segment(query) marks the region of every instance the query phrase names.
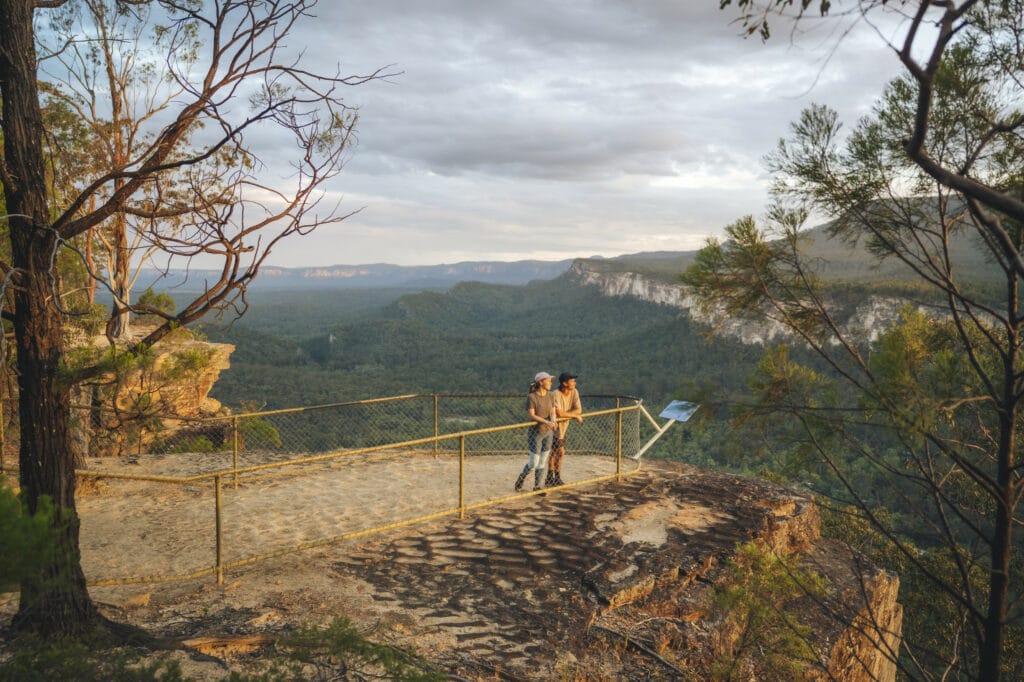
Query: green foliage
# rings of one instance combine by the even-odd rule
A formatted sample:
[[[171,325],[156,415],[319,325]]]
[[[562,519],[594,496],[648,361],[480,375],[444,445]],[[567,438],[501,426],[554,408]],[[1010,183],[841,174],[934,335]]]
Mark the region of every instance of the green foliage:
[[[97,367],[101,373],[122,379],[132,372],[152,370],[155,363],[155,355],[150,347],[141,344],[131,351],[120,347],[107,345],[100,347],[89,345],[80,345],[69,349],[62,358],[61,377],[69,381],[81,369],[89,367]]]
[[[446,679],[444,675],[434,672],[425,660],[411,652],[390,645],[373,642],[346,618],[340,616],[324,626],[303,627],[278,639],[263,672],[232,672],[220,678],[225,682],[299,682],[312,679],[352,681],[376,678],[409,682],[432,682]],[[90,642],[71,639],[47,640],[25,635],[12,643],[11,655],[0,663],[0,682],[48,682],[52,680],[73,680],[77,682],[183,682],[187,680],[178,663],[159,656],[154,660],[142,660],[143,650],[122,648],[116,649]]]
[[[110,651],[97,651],[86,642],[71,640],[44,640],[33,637],[21,637],[14,644],[10,658],[0,663],[0,682],[49,682],[53,680],[73,680],[77,682],[179,682],[185,680],[177,663],[173,661],[140,662],[138,652],[128,650]]]
[[[698,252],[693,262],[679,278],[698,292],[696,308],[723,321],[737,317],[757,323],[767,320],[783,324],[813,343],[820,344],[830,328],[828,316],[819,304],[824,296],[823,284],[815,272],[802,263],[802,253],[807,237],[800,231],[808,214],[806,210],[776,207],[768,213],[768,229],[759,229],[752,217],[747,216],[725,227],[727,239],[723,244],[711,238],[705,247]]]
[[[811,628],[800,620],[796,601],[805,597],[823,597],[826,592],[824,580],[814,572],[798,567],[793,557],[781,557],[757,543],[752,542],[739,547],[736,556],[729,563],[728,576],[717,589],[714,605],[717,612],[726,619],[729,632],[725,649],[711,667],[714,680],[777,679],[800,679],[817,658],[810,644]]]
[[[368,676],[380,676],[384,679],[414,682],[431,682],[443,680],[445,676],[430,669],[426,661],[410,652],[390,645],[373,642],[345,617],[337,617],[325,626],[311,626],[303,628],[278,640],[277,645],[296,665],[290,665],[291,676],[276,678],[294,680],[317,678],[348,680],[364,679]],[[282,674],[282,670],[278,669],[274,674]],[[247,678],[233,678],[229,680],[243,680]]]
[[[107,309],[102,304],[90,304],[81,292],[77,292],[69,301],[65,301],[65,307],[69,311],[71,324],[81,329],[86,336],[95,336],[103,332],[108,318]]]
[[[339,309],[329,327],[318,310],[310,309],[308,318],[296,314],[308,294],[279,292],[265,302],[258,292],[252,295],[254,309],[260,310],[259,327],[251,327],[244,317],[230,329],[206,328],[212,340],[236,344],[230,369],[222,374],[212,393],[225,404],[236,405],[244,400],[265,401],[270,409],[417,392],[488,392],[525,394],[531,376],[542,367],[550,371],[571,370],[581,375],[580,389],[588,393],[631,392],[658,406],[674,396],[681,377],[705,378],[713,384],[743,385],[744,362],[754,362],[756,350],[732,342],[708,344],[694,325],[676,309],[625,298],[605,298],[595,289],[559,280],[521,287],[465,283],[446,293],[426,292],[402,297],[373,311],[346,304],[350,312]],[[325,330],[306,339],[295,338],[302,329],[315,330],[319,325]],[[289,320],[288,328],[272,336],[267,329],[281,329],[281,319]],[[374,291],[366,293],[370,301],[381,300]]]
[[[163,373],[167,380],[174,382],[178,382],[186,380],[195,380],[208,365],[215,351],[212,347],[189,347],[174,351],[163,366]]]
[[[56,549],[52,532],[55,510],[49,498],[41,497],[36,514],[27,515],[21,501],[8,486],[5,477],[0,476],[0,592],[13,591],[24,577],[33,574],[41,566],[46,566]]]
[[[923,677],[995,677],[998,669],[1019,676],[1009,651],[1017,651],[1017,612],[1004,622],[989,615],[1016,608],[1021,598],[1020,480],[1015,474],[1024,424],[1022,374],[1020,170],[1024,161],[1024,143],[1019,135],[1022,2],[934,4],[928,22],[944,13],[954,28],[927,71],[912,69],[889,85],[873,110],[844,138],[837,112],[818,104],[805,110],[767,163],[775,178],[766,228],[758,231],[747,218],[730,227],[726,243],[709,243],[686,273],[705,309],[777,321],[802,338],[819,359],[817,365],[796,367],[777,354],[760,365],[755,398],[746,405],[746,424],[758,426],[777,462],[799,461],[805,469],[802,480],[837,503],[855,506],[879,537],[868,549],[906,574],[907,608],[905,665]],[[842,251],[866,254],[876,274],[913,279],[905,294],[916,304],[904,310],[900,320],[870,344],[853,337],[839,320],[851,301],[827,278],[838,273],[854,282],[865,277],[854,269],[834,265]],[[768,12],[796,5],[780,0],[759,5],[741,0],[745,25],[764,27]],[[800,215],[826,214],[834,219],[813,237],[828,237],[816,250],[799,232]],[[1007,574],[999,563],[1009,563],[1008,591],[996,589]],[[909,68],[914,50],[902,53]]]
[[[783,409],[787,406],[793,409],[815,409],[835,405],[837,401],[834,389],[834,380],[791,358],[790,346],[780,345],[766,350],[753,372],[749,381],[750,390],[761,404]]]
[[[977,666],[978,648],[968,639],[965,643],[963,627],[967,615],[963,601],[956,594],[941,586],[957,583],[966,569],[972,590],[986,590],[988,577],[985,567],[975,562],[965,553],[955,556],[942,548],[916,544],[909,538],[890,538],[879,532],[879,526],[894,527],[894,511],[880,506],[868,511],[881,522],[869,520],[867,510],[851,506],[835,507],[823,498],[818,500],[822,515],[822,535],[842,542],[900,577],[900,601],[904,608],[903,636],[905,640],[913,643],[915,652],[926,670],[944,670],[949,667],[948,652],[956,652],[964,659],[959,665]],[[1005,633],[1007,654],[1004,670],[1007,679],[1015,679],[1020,671],[1014,667],[1022,659],[1014,653],[1024,650],[1024,623],[1014,618],[1008,625]],[[1014,559],[1014,572],[1024,570],[1019,556]]]
[[[213,443],[208,437],[200,435],[194,438],[183,441],[175,441],[173,445],[169,447],[163,448],[157,443],[153,446],[156,450],[169,453],[205,453],[214,452],[216,448]]]
[[[156,292],[150,287],[140,294],[136,300],[136,304],[142,306],[148,306],[169,314],[173,314],[177,305],[175,299],[169,294],[165,292]]]
[[[249,417],[240,420],[238,424],[239,432],[243,442],[247,448],[257,449],[265,447],[272,448],[283,448],[283,442],[279,430],[266,420],[256,417]]]

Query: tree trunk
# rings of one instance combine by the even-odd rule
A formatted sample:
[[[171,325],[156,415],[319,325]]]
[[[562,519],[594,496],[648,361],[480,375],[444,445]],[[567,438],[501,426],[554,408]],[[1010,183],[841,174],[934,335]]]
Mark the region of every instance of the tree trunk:
[[[111,239],[114,244],[114,268],[110,275],[110,282],[114,295],[114,300],[112,306],[112,323],[110,329],[110,334],[114,339],[127,340],[130,333],[130,312],[127,306],[130,304],[131,288],[130,254],[128,246],[127,221],[123,215],[115,215],[112,220],[111,231]],[[115,191],[123,186],[123,181],[115,181]]]
[[[98,614],[88,595],[79,557],[79,522],[75,509],[75,479],[69,430],[70,398],[68,389],[60,385],[58,372],[62,354],[62,318],[55,301],[56,286],[50,260],[58,243],[50,226],[42,146],[42,122],[37,89],[32,0],[0,0],[0,84],[5,167],[4,196],[9,217],[12,263],[15,269],[14,320],[17,354],[20,430],[20,484],[29,513],[36,513],[42,496],[50,497],[57,511],[52,526],[58,549],[21,587],[20,609],[14,620],[17,627],[47,634],[72,634],[86,631],[96,623]]]
[[[20,440],[20,483],[30,514],[37,511],[41,496],[49,496],[57,511],[52,525],[58,549],[41,570],[22,583],[19,611],[14,621],[18,627],[44,633],[70,634],[85,631],[95,624],[96,612],[89,597],[79,554],[79,521],[75,508],[75,461],[68,424],[70,420],[70,392],[58,384],[58,369],[62,354],[61,314],[52,303],[52,284],[46,272],[50,260],[46,252],[55,247],[54,240],[41,236],[38,230],[30,238],[28,264],[31,274],[19,280],[19,290],[16,296],[15,328],[18,348]]]
[[[87,289],[88,303],[91,305],[95,304],[97,285],[96,278],[90,275],[96,268],[95,261],[93,256],[94,230],[90,229],[86,234],[85,243],[85,261],[90,274],[87,280]],[[90,199],[90,211],[95,209],[95,199]]]
[[[1020,335],[1018,327],[1011,327],[1007,336],[1007,347],[1010,351],[1004,361],[1003,393],[1004,407],[1000,412],[1000,428],[997,458],[998,465],[997,480],[1001,498],[996,500],[994,526],[991,542],[991,559],[989,595],[980,658],[979,679],[988,682],[1000,679],[1007,622],[1013,540],[1012,535],[1014,512],[1013,498],[1016,492],[1013,482],[1014,476],[1016,438],[1015,430],[1018,420],[1019,409],[1015,401],[1016,387],[1015,378],[1016,358]],[[1012,287],[1008,309],[1013,310],[1017,308],[1016,287]]]
[[[112,320],[109,332],[112,339],[127,340],[130,333],[130,312],[127,306],[130,304],[131,288],[130,255],[128,247],[127,222],[123,215],[115,215],[112,220],[111,235],[115,250],[113,272],[110,273],[110,282],[114,295],[111,313]],[[116,181],[115,190],[120,189],[124,185],[123,181]]]

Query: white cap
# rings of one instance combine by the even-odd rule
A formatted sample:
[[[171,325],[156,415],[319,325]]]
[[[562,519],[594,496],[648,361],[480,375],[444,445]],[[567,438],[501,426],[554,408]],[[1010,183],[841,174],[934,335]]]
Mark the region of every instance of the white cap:
[[[536,374],[534,378],[534,383],[539,382],[546,379],[554,379],[555,377],[547,372],[541,371]]]

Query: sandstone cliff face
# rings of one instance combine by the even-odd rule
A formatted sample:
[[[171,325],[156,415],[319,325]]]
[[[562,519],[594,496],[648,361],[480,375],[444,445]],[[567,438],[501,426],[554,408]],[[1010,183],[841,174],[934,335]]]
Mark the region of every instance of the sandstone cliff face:
[[[234,349],[233,345],[207,342],[193,337],[187,333],[181,333],[167,338],[154,348],[151,355],[127,372],[107,376],[100,384],[82,387],[75,398],[83,412],[76,434],[79,457],[137,453],[146,450],[154,450],[156,441],[176,438],[175,434],[196,430],[190,423],[220,413],[223,405],[209,395],[221,372],[230,367],[229,358]],[[105,338],[98,338],[94,343],[101,347],[107,343]]]
[[[570,269],[570,276],[580,285],[597,287],[604,296],[625,296],[681,309],[696,322],[715,327],[723,335],[750,345],[761,345],[792,340],[793,334],[780,324],[770,321],[760,321],[755,324],[745,320],[704,314],[695,308],[693,294],[683,284],[666,282],[636,272],[603,272],[589,269],[584,262],[576,261]],[[874,340],[884,328],[898,320],[899,311],[904,302],[894,297],[872,296],[862,301],[847,318],[839,321],[845,332],[857,339]]]

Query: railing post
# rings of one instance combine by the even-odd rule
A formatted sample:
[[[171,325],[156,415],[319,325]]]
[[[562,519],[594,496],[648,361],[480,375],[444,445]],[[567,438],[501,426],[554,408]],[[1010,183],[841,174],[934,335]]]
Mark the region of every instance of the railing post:
[[[433,446],[435,455],[437,455],[439,451],[439,443],[438,439],[439,435],[439,395],[435,393],[433,396],[433,414],[434,436],[435,440]]]
[[[232,420],[232,447],[233,469],[233,485],[236,490],[237,488],[237,477],[239,446],[239,420],[238,416],[234,416]]]
[[[619,410],[616,414],[615,449],[616,459],[616,474],[617,480],[621,480],[621,466],[622,444],[622,412]],[[618,398],[616,398],[616,402],[618,403]]]
[[[462,519],[465,517],[465,436],[460,434],[459,441],[459,518]]]
[[[222,537],[222,484],[221,475],[215,476],[215,525],[216,547],[215,568],[217,585],[223,585]]]

